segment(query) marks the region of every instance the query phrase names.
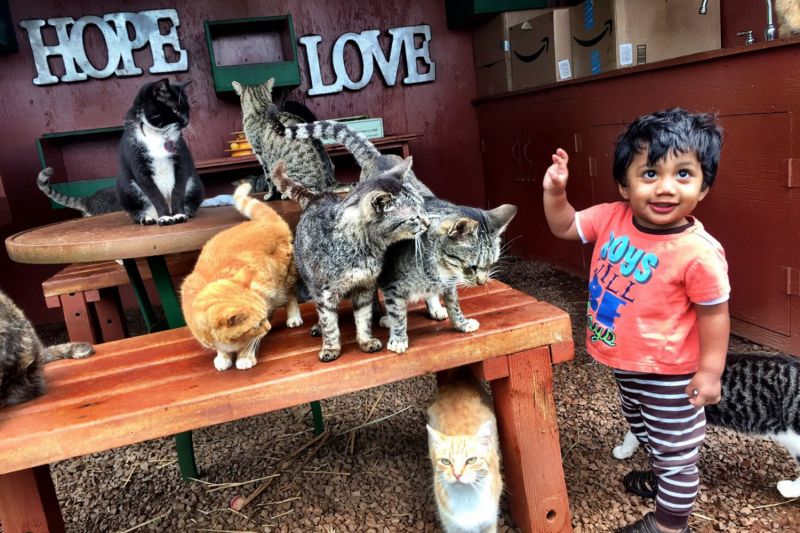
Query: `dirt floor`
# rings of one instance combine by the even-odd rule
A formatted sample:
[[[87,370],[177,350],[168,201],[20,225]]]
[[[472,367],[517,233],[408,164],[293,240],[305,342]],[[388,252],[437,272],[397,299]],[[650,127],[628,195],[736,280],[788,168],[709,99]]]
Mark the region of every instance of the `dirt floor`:
[[[312,454],[308,449],[292,455],[313,438],[309,408],[302,407],[194,431],[197,462],[204,473],[200,482],[181,481],[172,439],[162,439],[54,464],[52,474],[69,532],[381,532],[438,532],[424,425],[426,409],[434,392],[435,378],[428,376],[323,401],[326,422],[335,435]],[[651,503],[625,493],[619,480],[629,470],[647,465],[641,449],[628,461],[615,460],[610,452],[626,433],[610,371],[592,361],[582,348],[583,314],[587,298],[584,281],[539,262],[505,259],[501,279],[539,299],[553,303],[571,313],[576,341],[576,359],[555,367],[554,382],[564,468],[575,532],[610,531],[639,517],[651,508]],[[775,532],[800,531],[800,501],[782,499],[774,486],[778,480],[798,477],[800,470],[782,446],[711,427],[702,453],[700,498],[690,523],[694,531]],[[269,485],[239,512],[229,509],[233,498],[250,496],[269,479]],[[738,337],[731,337],[732,351],[748,351],[761,348]],[[516,531],[505,504],[499,532]],[[66,336],[60,328],[42,328],[43,337],[54,341]],[[356,431],[354,441],[349,430],[369,420],[375,422]]]

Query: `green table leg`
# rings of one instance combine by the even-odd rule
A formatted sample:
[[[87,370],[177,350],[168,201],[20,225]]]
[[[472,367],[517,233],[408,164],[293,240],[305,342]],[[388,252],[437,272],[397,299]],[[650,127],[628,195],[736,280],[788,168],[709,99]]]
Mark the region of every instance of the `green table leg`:
[[[171,329],[185,326],[185,322],[174,286],[163,256],[147,257],[148,264],[166,317],[168,328]],[[185,432],[175,436],[178,459],[182,477],[186,479],[192,478],[197,479],[199,476],[194,455],[192,436],[191,432]]]
[[[133,289],[143,318],[148,332],[158,331],[155,314],[140,273],[137,266],[135,259],[124,259],[123,264],[125,268],[131,285]]]
[[[310,403],[312,412],[314,428],[314,432],[317,436],[322,433],[324,429],[324,423],[321,405],[319,401],[314,401]]]

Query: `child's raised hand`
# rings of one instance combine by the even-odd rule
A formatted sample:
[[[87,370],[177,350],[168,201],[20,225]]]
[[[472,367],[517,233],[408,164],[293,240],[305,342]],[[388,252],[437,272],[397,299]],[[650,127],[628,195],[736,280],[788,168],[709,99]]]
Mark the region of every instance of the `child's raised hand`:
[[[568,163],[569,157],[565,150],[558,148],[552,156],[553,163],[547,170],[544,176],[543,183],[543,187],[545,191],[551,194],[561,194],[566,190],[566,186],[569,174],[568,167]]]

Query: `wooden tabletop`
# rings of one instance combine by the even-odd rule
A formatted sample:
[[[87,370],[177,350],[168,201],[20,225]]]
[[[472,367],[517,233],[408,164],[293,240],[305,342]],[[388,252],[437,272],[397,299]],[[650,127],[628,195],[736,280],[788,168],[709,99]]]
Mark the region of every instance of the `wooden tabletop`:
[[[5,243],[10,258],[19,263],[60,264],[138,258],[198,250],[212,237],[221,231],[245,220],[243,216],[232,206],[201,208],[196,216],[185,223],[163,226],[154,225],[144,226],[135,224],[127,213],[122,211],[96,216],[69,220],[23,231],[7,237]],[[270,206],[283,216],[292,228],[299,220],[300,208],[296,201],[269,201]]]

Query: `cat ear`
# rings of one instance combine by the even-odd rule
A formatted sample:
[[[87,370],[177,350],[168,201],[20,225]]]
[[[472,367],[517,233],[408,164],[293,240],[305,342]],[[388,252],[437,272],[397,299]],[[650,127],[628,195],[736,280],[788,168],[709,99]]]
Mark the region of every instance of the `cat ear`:
[[[443,434],[433,428],[428,424],[426,424],[426,428],[430,439],[433,443],[437,444],[442,442]]]
[[[153,83],[152,89],[153,93],[155,96],[161,95],[165,95],[169,93],[169,86],[170,86],[168,78],[163,78]]]
[[[232,81],[231,83],[234,90],[238,96],[241,96],[243,91],[242,85],[237,81]]]
[[[478,439],[481,445],[487,447],[491,447],[493,444],[495,436],[495,424],[493,420],[488,420],[482,424],[475,435]]]
[[[372,208],[377,214],[383,214],[391,205],[394,197],[391,193],[383,191],[375,191],[365,196],[365,200],[369,201]]]
[[[270,94],[271,94],[275,81],[275,79],[274,78],[270,78],[266,81],[265,86],[266,84],[266,90],[270,92]]]
[[[246,315],[242,313],[237,313],[227,317],[225,322],[228,327],[234,326],[242,322],[246,319]]]
[[[182,92],[189,84],[191,84],[193,80],[190,79],[186,81],[179,84],[178,85],[178,86]]]
[[[477,230],[479,224],[475,220],[468,218],[461,218],[457,219],[451,219],[443,221],[441,225],[442,231],[446,232],[447,236],[453,239],[459,239],[472,234]]]
[[[495,230],[498,235],[503,233],[508,225],[515,216],[518,210],[516,206],[509,204],[504,204],[487,212],[487,215],[491,223],[491,225]]]
[[[385,173],[391,175],[397,179],[402,181],[409,175],[412,166],[413,160],[411,156],[409,156],[399,163]]]

